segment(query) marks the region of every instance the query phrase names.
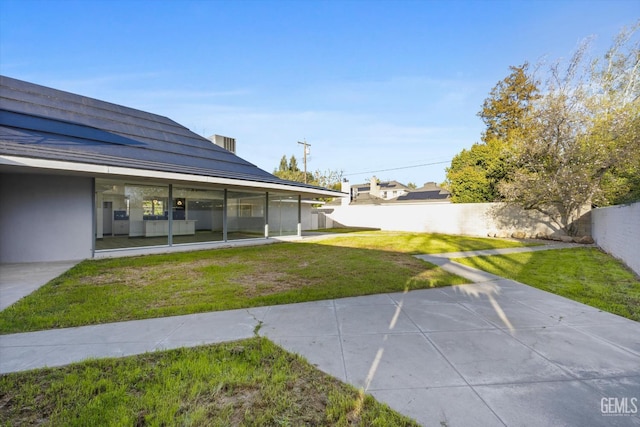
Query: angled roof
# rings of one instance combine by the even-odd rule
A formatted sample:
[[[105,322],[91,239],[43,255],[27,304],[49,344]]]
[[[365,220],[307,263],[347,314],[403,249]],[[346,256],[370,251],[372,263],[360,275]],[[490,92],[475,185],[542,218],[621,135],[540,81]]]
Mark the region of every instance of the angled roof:
[[[157,171],[285,185],[298,188],[302,191],[331,191],[322,188],[280,179],[226,150],[168,118],[154,114],[22,81],[0,75],[0,156],[11,156]]]
[[[419,190],[415,190],[400,196],[395,199],[400,202],[405,201],[426,201],[447,200],[450,196],[450,194],[444,190],[429,190],[423,191]]]
[[[435,183],[436,182],[427,182],[422,187],[412,190],[415,191],[431,191],[435,190],[442,191],[446,191]]]
[[[378,184],[381,190],[397,189],[410,190],[410,188],[403,184],[394,180],[389,181],[379,182]],[[359,192],[371,191],[370,190],[371,183],[367,183],[363,184],[357,184],[351,185],[352,188],[356,188]]]
[[[379,185],[381,189],[385,188],[392,189],[400,189],[409,190],[410,188],[403,184],[397,181],[393,180],[392,181],[384,182],[380,182]]]
[[[380,191],[387,191],[390,189],[400,189],[404,190],[404,194],[390,199],[385,199],[370,194],[370,184],[359,184],[351,185],[351,189],[357,190],[353,200],[349,203],[352,205],[356,204],[365,205],[384,205],[400,203],[433,202],[437,202],[450,201],[450,193],[446,190],[440,187],[434,182],[427,182],[420,188],[416,189],[412,189],[397,181],[393,180],[379,183]]]
[[[379,205],[386,201],[385,200],[379,197],[374,196],[369,193],[363,193],[359,195],[353,200],[352,200],[350,204],[355,205],[362,205],[360,204],[370,205],[374,204],[375,205]]]

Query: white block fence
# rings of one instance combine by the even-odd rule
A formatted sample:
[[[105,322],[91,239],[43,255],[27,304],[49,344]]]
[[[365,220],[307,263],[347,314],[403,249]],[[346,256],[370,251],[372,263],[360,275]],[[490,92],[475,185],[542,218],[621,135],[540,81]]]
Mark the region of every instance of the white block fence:
[[[636,274],[640,275],[640,202],[628,205],[622,205],[603,208],[599,208],[592,210],[592,236],[599,247],[613,256],[625,262]]]

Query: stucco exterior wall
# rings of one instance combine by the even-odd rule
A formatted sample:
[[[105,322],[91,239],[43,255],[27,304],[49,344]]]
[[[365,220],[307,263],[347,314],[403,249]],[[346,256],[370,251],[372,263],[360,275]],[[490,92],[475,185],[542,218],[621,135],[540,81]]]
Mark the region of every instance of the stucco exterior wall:
[[[592,231],[593,237],[597,245],[605,251],[626,263],[636,274],[640,275],[640,201],[630,205],[615,206],[603,208],[597,208],[592,211]]]
[[[385,205],[361,205],[333,206],[322,209],[335,226],[354,226],[378,228],[385,230],[428,232],[462,235],[479,236],[496,235],[509,238],[513,232],[524,232],[527,236],[546,235],[564,235],[558,224],[536,211],[526,211],[517,207],[499,203],[454,204],[450,203],[426,203],[420,204]],[[578,221],[579,235],[590,235],[589,213],[586,209]]]
[[[91,178],[69,177],[54,175],[13,174],[0,174],[0,263],[76,260],[90,258],[92,254],[93,229],[92,222],[93,199]]]

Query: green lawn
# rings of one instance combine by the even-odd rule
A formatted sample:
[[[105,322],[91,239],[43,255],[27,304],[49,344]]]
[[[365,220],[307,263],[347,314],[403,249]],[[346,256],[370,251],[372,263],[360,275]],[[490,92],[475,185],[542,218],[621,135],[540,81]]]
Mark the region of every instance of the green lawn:
[[[504,255],[455,259],[455,261],[501,276],[509,278],[589,305],[640,322],[640,280],[619,261],[595,248],[574,248],[567,249]]]
[[[84,261],[66,273],[0,313],[0,333],[10,333],[203,312],[317,300],[461,284],[468,281],[404,253],[303,243],[281,243],[272,245],[111,259]]]
[[[333,228],[319,229],[310,231],[310,233],[334,233],[343,234],[350,233],[361,232],[380,231],[376,228],[356,227],[339,227],[337,228]]]
[[[351,387],[315,369],[301,358],[286,352],[264,338],[254,338],[247,340],[210,346],[160,352],[125,358],[90,361],[63,367],[0,376],[0,425],[93,426],[97,425],[132,426],[152,425],[161,426],[202,425],[213,426],[246,425],[251,426],[277,425],[286,426],[313,425],[413,426],[417,424]]]
[[[425,254],[454,252],[529,246],[538,245],[531,243],[524,243],[513,240],[448,235],[429,233],[397,232],[383,231],[374,231],[366,233],[334,237],[316,242],[317,244],[357,248],[364,248],[413,254]]]

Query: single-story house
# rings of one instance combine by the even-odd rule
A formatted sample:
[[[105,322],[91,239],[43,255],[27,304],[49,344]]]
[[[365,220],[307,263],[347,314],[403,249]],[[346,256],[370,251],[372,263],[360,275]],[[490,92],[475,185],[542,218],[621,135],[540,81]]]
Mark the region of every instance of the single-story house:
[[[0,75],[0,263],[70,260],[210,247],[241,239],[264,239],[301,234],[302,208],[304,201],[322,197],[343,197],[344,193],[280,179],[234,154],[236,141],[222,136],[220,146],[215,143],[219,138],[207,139],[166,117],[6,77]]]

